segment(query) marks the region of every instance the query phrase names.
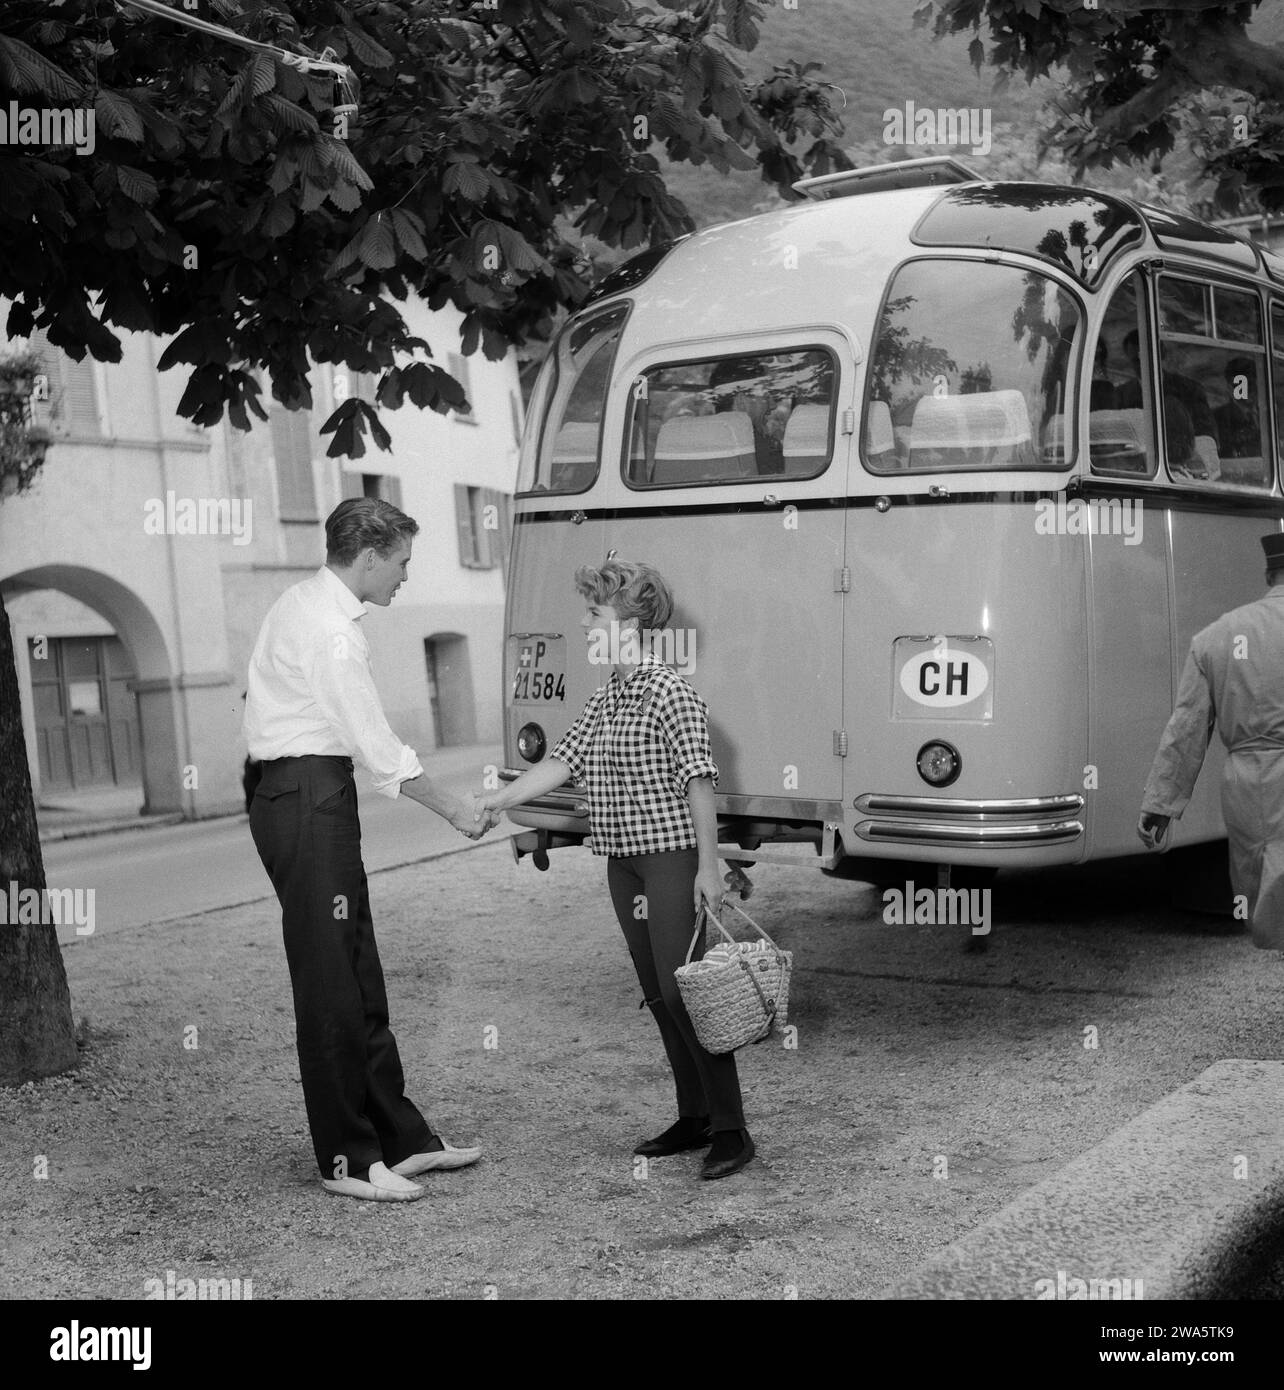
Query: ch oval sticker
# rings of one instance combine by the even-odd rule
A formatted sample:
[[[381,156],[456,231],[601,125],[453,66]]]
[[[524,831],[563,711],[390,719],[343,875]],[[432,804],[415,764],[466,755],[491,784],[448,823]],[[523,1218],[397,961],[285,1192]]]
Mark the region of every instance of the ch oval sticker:
[[[901,668],[899,682],[904,693],[918,704],[934,708],[951,707],[969,703],[982,694],[989,686],[990,674],[984,661],[974,653],[948,649],[943,653],[933,647],[912,657]]]

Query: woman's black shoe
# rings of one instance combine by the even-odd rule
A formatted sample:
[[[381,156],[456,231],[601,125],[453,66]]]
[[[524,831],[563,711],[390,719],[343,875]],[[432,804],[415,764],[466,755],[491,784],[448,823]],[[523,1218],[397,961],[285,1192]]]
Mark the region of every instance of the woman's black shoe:
[[[682,1117],[661,1134],[638,1145],[633,1152],[637,1155],[651,1157],[665,1156],[707,1146],[713,1141],[707,1117]]]
[[[730,1175],[745,1167],[755,1156],[756,1150],[752,1139],[746,1130],[720,1131],[714,1136],[712,1147],[703,1164],[701,1172],[701,1179],[719,1179]]]

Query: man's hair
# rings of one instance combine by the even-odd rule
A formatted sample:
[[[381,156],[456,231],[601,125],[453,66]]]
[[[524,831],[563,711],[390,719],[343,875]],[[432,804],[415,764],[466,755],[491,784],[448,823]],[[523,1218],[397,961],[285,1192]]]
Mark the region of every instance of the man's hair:
[[[642,629],[658,629],[667,626],[673,610],[673,598],[667,583],[658,572],[647,564],[611,559],[598,568],[583,566],[576,570],[574,580],[577,591],[592,603],[614,607],[622,620],[637,617]]]
[[[326,520],[327,563],[344,567],[351,565],[363,549],[371,548],[384,559],[405,540],[414,537],[419,531],[418,523],[386,500],[362,497],[346,499],[338,505]]]

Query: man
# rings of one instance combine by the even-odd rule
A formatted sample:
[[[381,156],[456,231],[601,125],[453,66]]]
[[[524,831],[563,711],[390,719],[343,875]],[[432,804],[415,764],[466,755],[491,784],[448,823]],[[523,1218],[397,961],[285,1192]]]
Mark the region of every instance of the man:
[[[388,727],[373,680],[367,642],[359,626],[367,602],[387,607],[406,576],[418,523],[385,501],[359,498],[343,501],[326,520],[327,563],[312,577],[286,590],[264,620],[251,661],[244,724],[248,753],[262,765],[249,819],[254,842],[282,905],[284,940],[294,995],[300,1073],[311,1134],[326,1191],[372,1200],[405,1201],[424,1195],[410,1177],[434,1169],[459,1168],[477,1161],[480,1150],[454,1148],[435,1134],[404,1092],[404,1079],[395,1038],[390,1030],[384,982],[372,925],[366,875],[362,862],[352,758],[356,757],[372,772],[377,793],[408,796],[443,817],[469,838],[478,839],[497,819],[432,784],[414,754]]]
[[[1261,948],[1284,949],[1284,679],[1284,534],[1263,537],[1268,593],[1259,600],[1229,612],[1194,636],[1181,679],[1176,702],[1145,785],[1138,834],[1149,849],[1159,849],[1173,816],[1180,818],[1189,801],[1215,723],[1227,753],[1222,785],[1222,809],[1229,838],[1232,890],[1248,912],[1254,943]]]
[[[1227,403],[1214,409],[1221,455],[1227,458],[1260,458],[1263,453],[1263,420],[1257,404],[1258,395],[1259,367],[1253,358],[1235,355],[1226,362]],[[1247,385],[1250,393],[1247,399],[1237,393],[1241,385]]]

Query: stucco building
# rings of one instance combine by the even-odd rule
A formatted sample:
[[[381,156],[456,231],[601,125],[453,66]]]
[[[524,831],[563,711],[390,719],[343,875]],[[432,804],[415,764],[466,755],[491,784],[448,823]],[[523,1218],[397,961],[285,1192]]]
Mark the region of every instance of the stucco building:
[[[313,372],[314,409],[290,412],[271,402],[268,419],[250,431],[194,428],[175,413],[186,374],[155,367],[163,345],[148,335],[126,334],[120,364],[78,363],[44,347],[49,380],[35,409],[55,437],[34,489],[0,501],[0,585],[13,629],[27,745],[37,797],[101,786],[137,786],[147,812],[179,811],[192,818],[224,813],[241,806],[241,715],[246,666],[261,619],[277,596],[324,561],[324,517],[346,495],[384,496],[420,523],[408,580],[389,609],[372,608],[363,620],[385,709],[395,730],[418,751],[500,738],[504,573],[522,408],[516,361],[460,356],[457,312],[434,313],[413,301],[402,309],[412,329],[466,386],[473,410],[445,417],[410,406],[381,413],[393,446],[355,460],[328,459],[319,427],[345,394],[372,398],[375,380],[323,365]]]

